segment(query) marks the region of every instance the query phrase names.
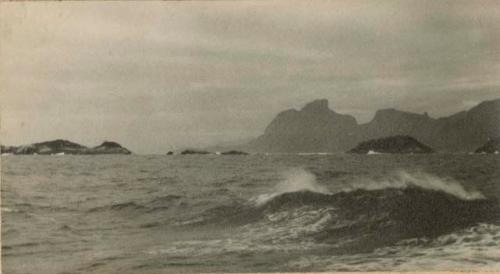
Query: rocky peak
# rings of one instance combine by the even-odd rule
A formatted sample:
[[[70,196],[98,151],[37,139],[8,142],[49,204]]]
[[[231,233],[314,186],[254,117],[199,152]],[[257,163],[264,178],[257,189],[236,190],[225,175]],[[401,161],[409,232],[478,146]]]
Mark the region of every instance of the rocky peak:
[[[327,99],[317,99],[319,100],[315,100],[305,105],[301,110],[303,112],[310,112],[314,113],[331,111],[329,108],[328,104],[329,104]]]

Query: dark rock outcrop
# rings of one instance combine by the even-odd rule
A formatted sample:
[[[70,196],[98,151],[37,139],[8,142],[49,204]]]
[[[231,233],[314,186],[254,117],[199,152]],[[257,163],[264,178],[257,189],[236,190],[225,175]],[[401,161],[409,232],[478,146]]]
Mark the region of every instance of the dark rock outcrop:
[[[1,145],[0,148],[1,154],[14,154],[17,148],[18,147],[11,146],[7,146]]]
[[[482,146],[476,149],[475,152],[475,153],[479,153],[496,154],[500,152],[500,137],[496,137],[498,138],[491,139]]]
[[[36,154],[43,155],[64,154],[77,155],[100,154],[132,154],[129,150],[123,147],[119,143],[104,141],[101,145],[91,148],[66,140],[58,139],[56,140],[43,142],[26,145],[7,147],[2,146],[2,153],[10,153],[20,155],[25,155]]]
[[[220,153],[223,155],[248,155],[248,153],[242,151],[234,150],[229,150],[231,151],[227,151]]]
[[[43,142],[26,145],[19,146],[16,150],[14,154],[38,154],[42,155],[59,154],[63,153],[66,154],[81,154],[85,152],[88,148],[79,144],[66,140],[58,139],[56,140]]]
[[[340,152],[348,150],[363,141],[397,135],[409,135],[432,147],[437,151],[450,152],[467,152],[472,151],[481,145],[492,136],[500,136],[500,99],[483,102],[467,111],[463,111],[453,115],[437,119],[431,117],[426,113],[420,114],[401,111],[394,109],[385,109],[377,111],[374,117],[370,122],[363,124],[358,124],[354,117],[337,113],[329,109],[327,100],[323,99],[314,101],[303,107],[300,111],[293,109],[287,110],[278,114],[265,130],[264,134],[244,145],[230,147],[234,149],[257,152]]]
[[[183,151],[179,154],[184,155],[188,155],[195,154],[202,155],[211,154],[210,152],[206,151],[190,149],[188,149]]]
[[[88,150],[87,154],[131,154],[131,151],[123,147],[119,144],[115,142],[105,141],[100,145],[92,148]]]
[[[174,152],[173,151],[169,151],[165,154],[168,155],[174,155]]]
[[[357,146],[349,151],[351,153],[365,154],[374,153],[382,153],[401,154],[424,153],[430,153],[434,152],[433,149],[421,143],[412,137],[408,136],[399,135],[397,136],[392,136],[378,139],[374,139],[362,142]]]

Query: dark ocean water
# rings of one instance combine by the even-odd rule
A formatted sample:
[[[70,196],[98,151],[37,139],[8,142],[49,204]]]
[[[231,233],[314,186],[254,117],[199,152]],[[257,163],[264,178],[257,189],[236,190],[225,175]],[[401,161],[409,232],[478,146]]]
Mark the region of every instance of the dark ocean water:
[[[4,273],[142,273],[308,271],[500,270],[500,155],[348,155],[337,155],[165,156],[2,156],[2,260]]]

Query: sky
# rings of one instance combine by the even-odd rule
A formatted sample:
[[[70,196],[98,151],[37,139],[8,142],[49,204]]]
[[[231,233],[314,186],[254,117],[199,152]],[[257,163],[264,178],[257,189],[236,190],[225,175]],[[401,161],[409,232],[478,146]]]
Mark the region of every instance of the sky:
[[[361,123],[369,122],[377,109],[391,108],[420,113],[426,112],[437,118],[470,108],[482,101],[500,98],[500,1],[342,1],[161,1],[141,2],[99,1],[26,2],[0,3],[0,136],[2,144],[17,145],[62,138],[90,146],[97,145],[105,140],[116,141],[137,153],[164,153],[168,150],[238,142],[260,135],[277,113],[290,108],[300,108],[309,101],[321,98],[329,99],[330,108],[340,113],[351,114]]]

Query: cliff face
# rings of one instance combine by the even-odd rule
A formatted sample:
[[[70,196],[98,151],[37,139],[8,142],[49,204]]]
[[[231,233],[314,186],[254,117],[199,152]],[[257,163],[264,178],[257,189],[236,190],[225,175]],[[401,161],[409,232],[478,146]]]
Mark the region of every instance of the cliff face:
[[[500,100],[486,101],[469,110],[446,117],[436,119],[429,117],[426,113],[420,114],[405,112],[394,109],[386,109],[377,111],[372,121],[359,126],[353,116],[336,113],[328,108],[328,101],[324,99],[311,102],[299,111],[293,109],[282,112],[272,121],[261,136],[242,147],[248,151],[263,152],[338,152],[347,151],[363,141],[397,135],[409,135],[429,145],[439,151],[450,152],[465,152],[472,151],[489,139],[500,136]]]
[[[105,142],[98,146],[91,148],[72,142],[59,139],[51,141],[37,143],[15,147],[16,146],[2,146],[2,153],[9,153],[21,155],[32,154],[46,155],[57,154],[85,155],[86,154],[132,154],[129,150],[114,142]]]

